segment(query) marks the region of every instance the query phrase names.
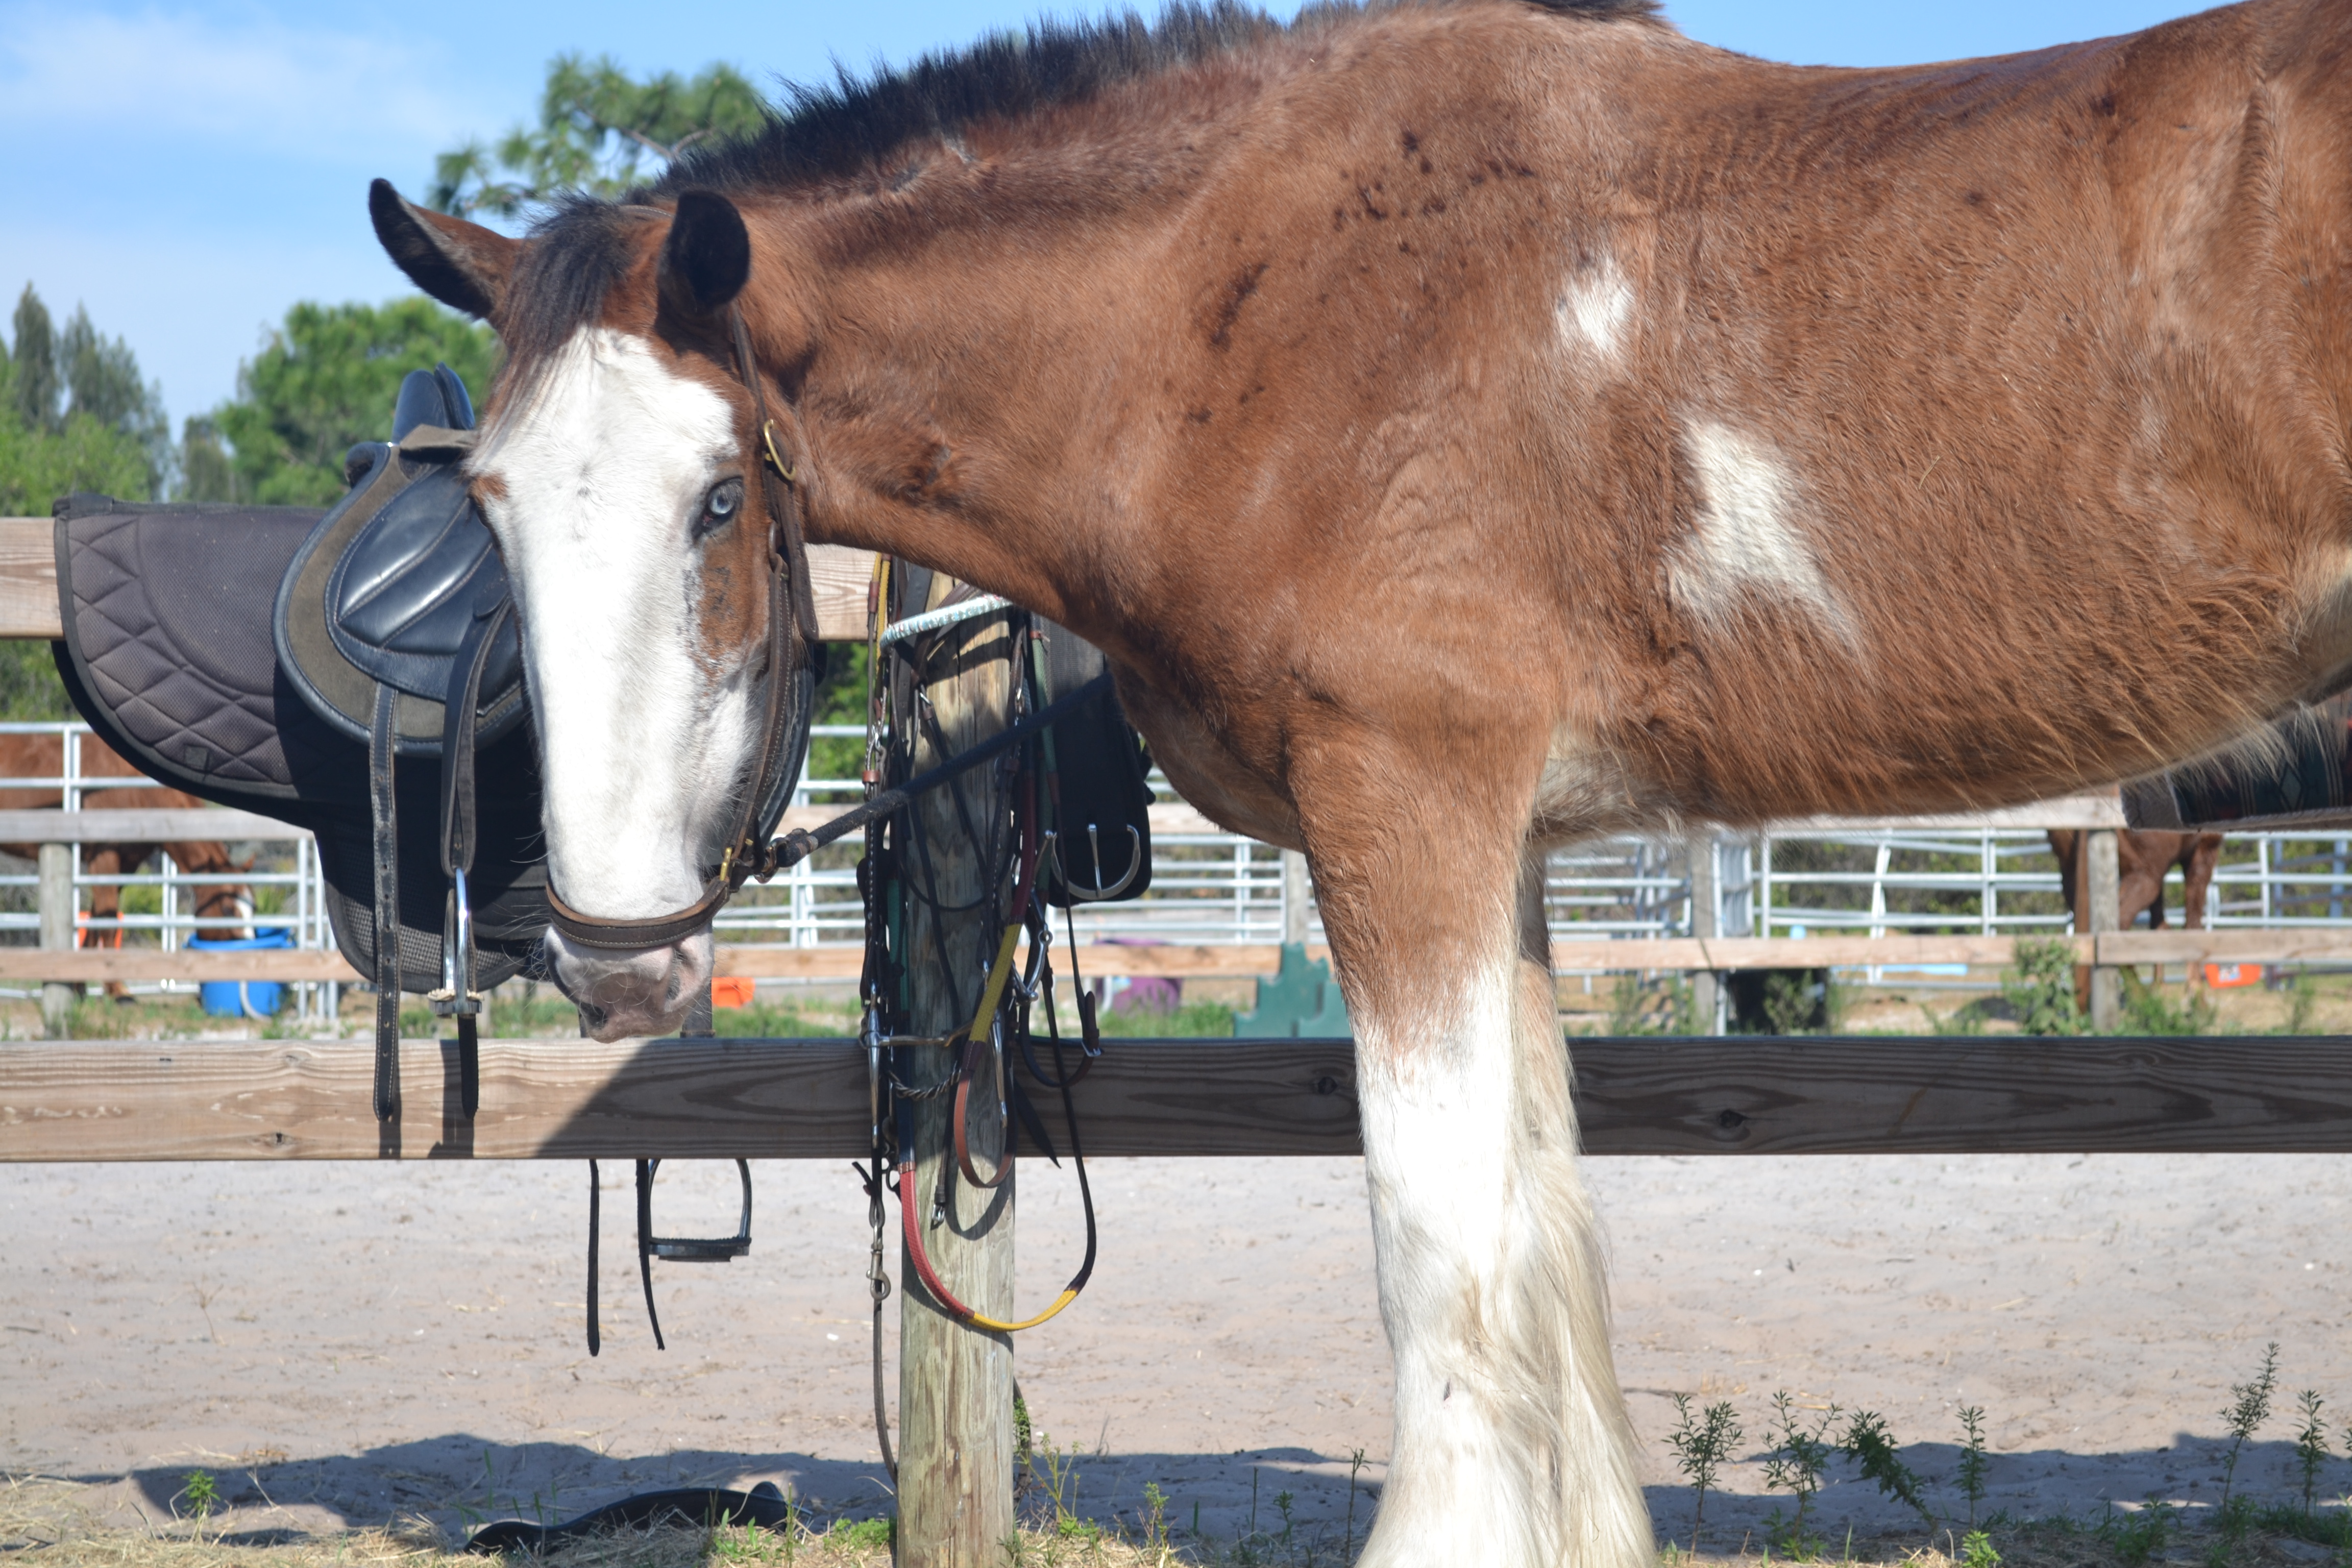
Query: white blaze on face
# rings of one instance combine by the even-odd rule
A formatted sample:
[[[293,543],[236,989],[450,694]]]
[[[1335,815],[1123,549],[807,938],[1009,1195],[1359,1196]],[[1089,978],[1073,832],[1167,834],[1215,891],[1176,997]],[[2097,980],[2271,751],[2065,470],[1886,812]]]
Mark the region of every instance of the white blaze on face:
[[[1825,581],[1801,525],[1794,479],[1766,446],[1719,423],[1693,421],[1685,426],[1684,447],[1696,482],[1697,504],[1695,531],[1671,552],[1667,563],[1671,593],[1681,608],[1702,622],[1721,627],[1732,620],[1744,596],[1754,596],[1801,609],[1815,617],[1849,647],[1856,641],[1850,620]]]
[[[1555,326],[1562,346],[1610,362],[1619,358],[1635,305],[1634,291],[1611,254],[1603,252],[1593,261],[1577,268],[1566,279],[1554,305]]]
[[[473,471],[497,480],[487,506],[522,613],[533,714],[542,744],[547,843],[552,884],[574,910],[603,917],[656,917],[694,902],[714,838],[726,831],[740,765],[751,743],[746,668],[709,668],[695,610],[700,599],[698,556],[690,533],[710,486],[740,469],[733,412],[712,389],[670,371],[641,339],[597,327],[582,331],[548,369],[526,404],[503,413],[475,457]]]

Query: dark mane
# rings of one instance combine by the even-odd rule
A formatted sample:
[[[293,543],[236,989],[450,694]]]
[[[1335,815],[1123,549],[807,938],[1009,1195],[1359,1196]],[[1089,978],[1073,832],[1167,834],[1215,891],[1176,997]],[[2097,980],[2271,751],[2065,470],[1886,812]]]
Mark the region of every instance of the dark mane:
[[[577,195],[560,198],[551,211],[532,225],[530,244],[523,248],[507,297],[510,307],[499,321],[499,335],[506,349],[509,371],[530,376],[582,326],[599,318],[609,289],[625,276],[633,254],[623,235],[626,218],[621,207],[596,198]]]
[[[629,207],[665,203],[689,187],[736,194],[867,174],[911,141],[955,137],[964,126],[1085,100],[1116,85],[1223,54],[1289,31],[1317,27],[1409,0],[1319,0],[1286,26],[1237,0],[1172,0],[1154,24],[1131,12],[1097,20],[1037,22],[1022,34],[1001,32],[958,51],[939,53],[860,81],[843,70],[830,86],[787,84],[788,107],[747,138],[690,149],[655,184],[613,203],[583,195],[563,197],[534,225],[509,296],[513,312],[499,323],[511,373],[529,378],[583,325],[599,317],[608,289],[624,276],[634,254],[625,237]],[[1526,0],[1542,9],[1600,20],[1654,15],[1658,0]]]
[[[842,70],[830,85],[785,84],[789,106],[751,137],[690,150],[635,199],[660,201],[690,187],[739,192],[865,174],[912,140],[954,137],[966,125],[1084,100],[1117,84],[1191,64],[1296,28],[1317,26],[1370,7],[1347,2],[1309,5],[1288,27],[1238,0],[1172,0],[1154,25],[1131,11],[1097,20],[1036,22],[1022,34],[1002,31],[960,50],[929,55],[903,68],[883,69],[863,81]],[[1528,0],[1545,10],[1595,18],[1640,17],[1654,14],[1658,0]]]

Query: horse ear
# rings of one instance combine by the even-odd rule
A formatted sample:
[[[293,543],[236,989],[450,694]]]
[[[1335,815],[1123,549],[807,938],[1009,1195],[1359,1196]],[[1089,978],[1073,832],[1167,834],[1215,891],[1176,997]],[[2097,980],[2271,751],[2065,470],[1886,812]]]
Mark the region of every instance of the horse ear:
[[[730,305],[749,279],[751,241],[739,210],[726,196],[704,190],[687,190],[678,196],[675,215],[659,260],[658,287],[662,303],[680,318],[695,323],[710,322]]]
[[[494,317],[502,302],[521,243],[465,220],[416,206],[405,201],[387,180],[376,179],[370,186],[369,207],[376,235],[392,259],[425,294],[456,310],[479,318]]]

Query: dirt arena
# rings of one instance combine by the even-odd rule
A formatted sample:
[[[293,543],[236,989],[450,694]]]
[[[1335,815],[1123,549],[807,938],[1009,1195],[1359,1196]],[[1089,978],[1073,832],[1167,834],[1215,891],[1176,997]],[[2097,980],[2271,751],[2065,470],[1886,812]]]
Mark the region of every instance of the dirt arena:
[[[583,1344],[584,1164],[251,1164],[0,1167],[0,1471],[80,1480],[90,1509],[124,1525],[165,1520],[191,1468],[217,1474],[234,1530],[330,1530],[424,1514],[454,1533],[486,1515],[567,1516],[633,1489],[774,1479],[829,1511],[887,1508],[867,1408],[864,1202],[845,1167],[758,1164],[755,1250],[731,1266],[656,1266],[668,1352],[653,1349],[635,1278],[627,1166],[604,1170],[604,1353],[592,1361]],[[1991,1433],[1993,1506],[2019,1514],[2096,1514],[2105,1500],[2213,1498],[2221,1408],[2272,1339],[2281,1342],[2283,1405],[2304,1386],[2352,1412],[2352,1161],[2326,1156],[1601,1159],[1589,1165],[1612,1241],[1618,1351],[1660,1534],[1687,1540],[1690,1500],[1663,1445],[1674,1391],[1733,1401],[1758,1454],[1770,1392],[1879,1411],[1948,1503],[1959,1405],[1981,1405]],[[1078,1507],[1132,1517],[1147,1480],[1167,1490],[1171,1524],[1223,1535],[1276,1524],[1279,1493],[1305,1527],[1343,1518],[1351,1453],[1365,1451],[1358,1531],[1382,1476],[1391,1415],[1359,1161],[1107,1161],[1095,1167],[1105,1233],[1096,1286],[1073,1311],[1020,1342],[1021,1377],[1041,1438],[1080,1448]],[[1064,1173],[1024,1171],[1022,1300],[1042,1300],[1067,1272],[1078,1246],[1075,1191]],[[731,1226],[732,1169],[712,1163],[665,1169],[660,1228],[692,1233]],[[1901,1522],[1865,1483],[1837,1480],[1816,1505],[1830,1535]],[[1709,1530],[1748,1531],[1775,1507],[1755,1461],[1736,1466]],[[2283,1495],[2292,1469],[2288,1425],[2277,1418],[2242,1464],[2239,1486]],[[2329,1491],[2352,1486],[2352,1465],[2336,1461]]]

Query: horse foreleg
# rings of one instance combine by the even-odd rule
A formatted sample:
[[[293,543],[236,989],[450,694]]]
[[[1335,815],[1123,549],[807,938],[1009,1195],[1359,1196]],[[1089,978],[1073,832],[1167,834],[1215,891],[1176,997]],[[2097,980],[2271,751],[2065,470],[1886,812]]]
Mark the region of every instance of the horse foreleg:
[[[1387,1481],[1365,1565],[1478,1564],[1483,1568],[1633,1568],[1650,1560],[1654,1541],[1612,1358],[1601,1244],[1579,1173],[1569,1062],[1557,1019],[1542,910],[1540,860],[1522,865],[1516,909],[1501,886],[1473,887],[1474,906],[1438,910],[1423,900],[1381,930],[1348,931],[1348,993],[1358,1045],[1360,1109],[1382,1312],[1395,1363],[1394,1435]]]
[[[2185,895],[2184,925],[2190,930],[2204,929],[2209,892],[2223,840],[2220,834],[2201,834],[2195,837],[2180,860],[2184,871]]]

